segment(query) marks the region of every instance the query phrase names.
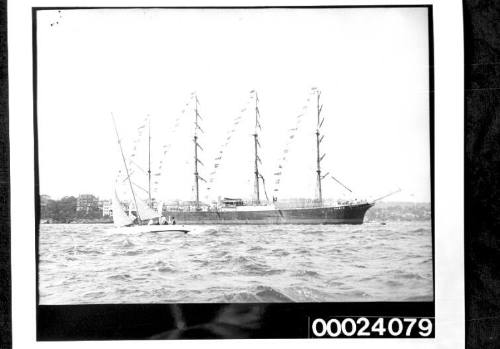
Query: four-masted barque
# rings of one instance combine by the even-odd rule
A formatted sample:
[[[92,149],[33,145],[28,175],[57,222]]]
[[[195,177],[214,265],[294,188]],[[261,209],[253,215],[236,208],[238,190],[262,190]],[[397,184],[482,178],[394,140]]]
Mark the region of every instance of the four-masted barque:
[[[179,224],[212,224],[352,224],[362,224],[366,212],[374,205],[376,200],[369,201],[365,200],[341,201],[331,204],[323,200],[322,182],[330,173],[322,173],[321,162],[323,156],[320,149],[322,139],[321,128],[324,120],[321,115],[322,107],[320,100],[321,92],[316,89],[312,89],[316,99],[316,113],[314,138],[316,165],[315,172],[316,192],[315,199],[305,204],[280,203],[275,196],[269,201],[265,187],[265,182],[259,166],[260,162],[259,153],[260,146],[259,139],[260,121],[259,100],[256,92],[252,91],[255,102],[255,110],[254,131],[252,135],[253,149],[253,184],[254,198],[250,203],[238,198],[222,198],[215,204],[209,205],[200,201],[200,180],[204,180],[200,175],[198,171],[199,160],[198,156],[200,127],[199,123],[200,117],[198,110],[198,97],[194,95],[193,167],[194,180],[194,199],[191,205],[171,207],[159,204],[156,224],[173,220]],[[261,187],[263,187],[266,199],[262,200]],[[149,185],[149,201],[151,204],[151,185]],[[151,184],[151,173],[149,169],[148,175]],[[135,203],[136,207],[142,206]],[[130,188],[133,193],[132,184]]]

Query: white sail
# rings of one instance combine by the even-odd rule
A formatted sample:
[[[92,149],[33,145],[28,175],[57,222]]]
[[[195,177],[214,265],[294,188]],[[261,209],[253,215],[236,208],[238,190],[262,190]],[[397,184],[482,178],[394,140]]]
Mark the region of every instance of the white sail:
[[[118,197],[116,190],[114,192],[114,196],[112,201],[113,217],[113,221],[115,225],[119,227],[131,225],[133,222],[133,218],[129,217],[123,208]]]
[[[164,203],[160,201],[159,203],[158,201],[157,208],[157,214],[160,216],[162,216],[163,204]]]
[[[148,220],[160,217],[160,215],[155,211],[151,208],[144,202],[138,198],[137,199],[137,211],[139,216],[141,220]]]

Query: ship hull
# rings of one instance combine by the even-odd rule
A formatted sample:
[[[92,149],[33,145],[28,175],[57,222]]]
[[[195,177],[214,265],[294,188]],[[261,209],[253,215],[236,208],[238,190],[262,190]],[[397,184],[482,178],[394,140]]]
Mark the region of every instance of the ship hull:
[[[297,208],[257,210],[250,210],[240,211],[236,210],[216,211],[172,211],[168,210],[163,212],[164,216],[174,217],[177,224],[279,224],[362,224],[366,211],[374,205],[370,203],[354,205],[325,207],[307,208]]]

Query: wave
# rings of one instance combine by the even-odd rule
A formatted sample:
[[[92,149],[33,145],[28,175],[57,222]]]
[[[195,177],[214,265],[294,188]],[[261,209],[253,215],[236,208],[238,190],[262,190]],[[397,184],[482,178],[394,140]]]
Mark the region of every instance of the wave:
[[[390,287],[400,287],[404,285],[403,283],[398,281],[392,280],[388,280],[384,282],[386,283],[385,284]]]
[[[271,269],[264,272],[265,277],[266,276],[281,274],[286,272],[286,270],[284,269]]]
[[[281,228],[274,228],[267,231],[269,233],[283,233],[284,229],[280,227]]]
[[[428,259],[426,259],[419,262],[418,264],[422,265],[423,264],[427,264],[432,263],[432,258]]]
[[[162,268],[158,268],[158,271],[162,273],[173,273],[177,272],[177,270],[173,268],[169,267],[160,267]]]
[[[251,257],[239,256],[236,258],[231,257],[233,261],[233,262],[243,264],[248,263],[252,263],[253,261]]]
[[[143,251],[146,253],[144,254],[152,254],[162,252],[166,251],[165,250],[155,249],[151,249]]]
[[[414,280],[426,280],[428,279],[424,277],[417,273],[407,272],[400,271],[396,271],[395,275],[393,276],[397,279]]]
[[[39,262],[41,264],[49,264],[56,263],[56,261],[47,259],[40,259]]]
[[[333,248],[328,251],[330,253],[334,253],[336,254],[341,253],[344,251],[339,248]]]
[[[153,265],[156,271],[160,272],[161,273],[174,273],[178,271],[178,267],[177,269],[176,266],[170,263],[165,262],[160,260],[160,261],[155,262]]]
[[[225,294],[221,297],[215,297],[214,301],[216,302],[231,303],[254,303],[261,302],[261,300],[255,295],[251,293],[247,292],[238,292],[236,293]]]
[[[371,295],[364,291],[360,290],[348,290],[350,291],[345,291],[338,294],[347,298],[354,298],[359,299],[359,298],[363,299],[370,298],[371,296]]]
[[[115,246],[127,248],[130,247],[134,247],[135,245],[134,243],[127,238],[124,240],[120,241],[116,241],[114,244]]]
[[[425,256],[423,256],[423,255],[415,253],[408,253],[403,256],[402,255],[402,259],[419,259]]]
[[[229,251],[219,250],[215,252],[214,257],[215,258],[220,258],[228,256],[230,253]]]
[[[275,249],[271,251],[273,256],[284,257],[290,255],[290,252],[286,251],[282,249]]]
[[[202,232],[210,236],[214,236],[218,235],[219,231],[217,229],[211,228],[209,229],[207,229],[199,231],[200,232]]]
[[[330,286],[335,286],[333,287],[340,286],[344,285],[344,283],[336,280],[331,280],[326,283]]]
[[[265,248],[260,246],[253,246],[247,250],[249,251],[247,252],[256,252],[265,250]]]
[[[120,254],[123,255],[130,256],[134,256],[138,255],[143,254],[144,251],[140,249],[138,250],[128,251],[124,253]]]
[[[411,233],[426,233],[430,232],[430,228],[417,228],[419,229],[415,229],[408,231]]]
[[[357,230],[354,230],[350,233],[354,235],[364,233],[367,231],[360,229],[355,229]]]
[[[356,264],[354,264],[353,267],[361,269],[366,269],[367,267],[366,265]]]
[[[428,302],[433,300],[433,298],[432,294],[428,294],[430,295],[420,295],[408,297],[403,299],[403,301],[414,302]]]
[[[314,271],[310,270],[299,270],[292,275],[295,276],[304,277],[302,276],[310,277],[319,277],[320,275],[320,274]]]
[[[242,266],[242,269],[246,275],[267,275],[271,271],[269,267],[265,264],[259,263],[253,263],[255,264],[250,264]]]
[[[203,259],[194,259],[190,261],[193,263],[199,264],[199,267],[203,267],[207,266],[212,263],[221,263],[225,264],[226,262],[224,258],[221,261],[213,260],[210,262],[210,261],[206,259],[202,260]]]
[[[267,286],[258,286],[256,290],[256,296],[263,302],[294,302],[294,300],[288,296],[281,292],[271,287]]]
[[[75,255],[76,254],[95,255],[102,255],[105,253],[101,251],[96,249],[80,247],[70,247],[63,250],[64,253],[69,254]]]
[[[295,252],[302,255],[310,256],[311,254],[311,250],[303,247],[298,247],[300,248],[297,248],[293,251]]]
[[[93,292],[88,292],[83,295],[84,297],[93,299],[97,298],[101,298],[105,296],[106,294],[106,292],[100,291],[94,292],[96,291],[91,291]]]
[[[303,231],[304,234],[313,235],[322,235],[326,232],[325,231],[319,230],[307,230]]]
[[[112,275],[107,277],[107,279],[114,280],[118,280],[123,281],[128,280],[132,277],[128,274],[121,274],[117,275]]]
[[[311,287],[299,286],[295,286],[287,288],[287,295],[291,298],[298,302],[323,302],[328,301],[332,299],[331,294],[320,289]]]

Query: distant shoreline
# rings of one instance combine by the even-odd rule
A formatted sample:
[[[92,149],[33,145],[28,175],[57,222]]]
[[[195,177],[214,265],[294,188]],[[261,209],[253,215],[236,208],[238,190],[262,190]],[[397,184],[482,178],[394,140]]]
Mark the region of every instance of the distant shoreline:
[[[366,223],[377,222],[381,223],[386,222],[423,221],[431,220],[431,207],[430,203],[403,203],[381,202],[376,205],[367,211],[364,221]],[[112,217],[104,217],[92,218],[88,217],[84,218],[68,217],[60,217],[59,219],[49,218],[43,218],[40,220],[40,224],[112,224],[113,221]]]
[[[110,219],[79,219],[65,222],[56,220],[48,219],[42,219],[40,220],[40,224],[112,224],[114,220]]]
[[[387,223],[416,222],[422,222],[431,221],[430,216],[429,218],[407,219],[389,219],[385,220],[373,219],[366,219],[362,224],[370,223],[374,223],[383,224]],[[79,221],[65,222],[53,222],[55,221],[50,222],[46,221],[42,222],[41,220],[40,224],[43,225],[64,225],[64,224],[68,225],[75,224],[73,225],[80,224],[113,224],[113,221],[87,221],[83,222]],[[274,225],[271,223],[266,224],[261,225]],[[326,225],[336,225],[334,224],[323,224]],[[280,225],[288,225],[286,224],[277,224]],[[234,225],[240,225],[236,223]],[[295,223],[290,225],[296,225]],[[216,225],[218,223],[213,223]],[[242,226],[246,224],[241,224]]]

